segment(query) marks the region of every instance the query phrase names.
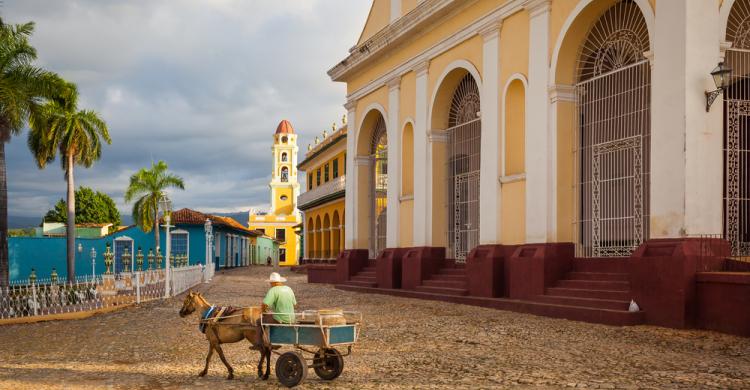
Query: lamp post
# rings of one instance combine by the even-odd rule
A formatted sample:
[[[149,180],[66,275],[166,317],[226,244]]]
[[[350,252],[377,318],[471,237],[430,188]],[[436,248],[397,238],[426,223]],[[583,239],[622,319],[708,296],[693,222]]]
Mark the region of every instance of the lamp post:
[[[171,278],[171,266],[170,268],[171,250],[170,222],[172,207],[172,203],[166,194],[163,194],[159,200],[159,204],[164,216],[165,225],[161,225],[166,229],[166,251],[165,255],[167,260],[165,263],[165,298],[169,298],[170,294]]]
[[[213,239],[212,224],[209,218],[207,218],[204,224],[204,227],[206,239],[206,253],[205,262],[204,262],[208,275],[211,275],[211,270],[209,267],[213,266],[212,265],[211,257],[212,253],[212,241]],[[210,277],[206,277],[206,282],[210,281]]]
[[[706,91],[705,93],[707,101],[706,104],[706,112],[709,112],[711,106],[717,97],[722,93],[724,89],[728,86],[732,69],[726,66],[724,62],[720,62],[716,68],[710,73],[717,89],[710,91]]]
[[[97,253],[94,247],[91,247],[90,256],[91,254],[92,273],[92,284],[95,280],[95,261]]]

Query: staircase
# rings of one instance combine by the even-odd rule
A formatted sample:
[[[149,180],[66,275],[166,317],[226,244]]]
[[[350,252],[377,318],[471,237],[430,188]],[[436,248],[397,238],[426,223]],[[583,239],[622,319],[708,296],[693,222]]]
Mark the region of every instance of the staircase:
[[[581,311],[606,320],[600,322],[616,324],[629,325],[642,323],[643,312],[628,312],[631,297],[629,278],[626,261],[622,259],[607,258],[603,259],[589,258],[583,259],[575,259],[573,270],[551,287],[546,288],[544,294],[532,298],[533,301],[552,305],[564,306],[570,308],[572,312]]]
[[[465,269],[462,266],[450,265],[439,269],[437,273],[432,274],[429,278],[422,281],[422,285],[416,287],[416,291],[428,293],[461,296],[468,295],[467,277]]]
[[[353,276],[347,281],[341,284],[345,285],[360,287],[377,287],[376,273],[376,269],[374,261],[369,261],[367,266],[361,269],[358,273]]]

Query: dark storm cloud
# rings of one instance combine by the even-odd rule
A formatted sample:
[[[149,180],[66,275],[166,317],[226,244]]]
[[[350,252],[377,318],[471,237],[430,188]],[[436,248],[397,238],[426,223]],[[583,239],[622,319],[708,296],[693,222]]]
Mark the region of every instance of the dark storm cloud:
[[[37,27],[33,40],[42,65],[79,85],[82,107],[98,110],[109,124],[113,145],[105,148],[102,159],[91,169],[77,168],[76,185],[85,185],[109,193],[127,214],[131,208],[121,199],[130,174],[158,158],[169,163],[171,170],[186,179],[187,191],[173,193],[175,206],[214,211],[230,211],[267,206],[272,133],[280,120],[287,117],[301,136],[299,143],[301,154],[312,139],[344,113],[345,87],[329,80],[325,71],[346,55],[347,49],[355,43],[368,11],[370,1],[334,0],[243,1],[239,0],[185,1],[101,1],[97,0],[57,1],[6,0],[2,9],[3,18],[10,22],[36,21]],[[10,215],[41,215],[65,194],[65,182],[58,162],[39,172],[26,148],[25,134],[13,140],[8,148]]]

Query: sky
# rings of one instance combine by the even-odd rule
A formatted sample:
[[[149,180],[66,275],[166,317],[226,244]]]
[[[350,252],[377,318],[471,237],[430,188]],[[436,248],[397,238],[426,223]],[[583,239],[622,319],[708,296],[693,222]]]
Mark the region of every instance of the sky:
[[[98,111],[108,124],[113,145],[103,147],[102,158],[91,168],[75,167],[75,183],[110,194],[123,214],[130,214],[132,205],[124,203],[123,196],[130,174],[158,159],[167,162],[171,171],[185,179],[186,190],[170,192],[175,209],[186,207],[208,212],[231,212],[268,208],[272,136],[281,118],[290,120],[299,136],[300,162],[311,140],[344,116],[345,84],[332,82],[325,72],[342,59],[356,43],[369,11],[370,0],[88,0],[68,1],[4,0],[0,13],[7,23],[36,22],[32,43],[38,51],[38,64],[79,85],[80,107]],[[38,170],[27,147],[25,133],[14,138],[6,148],[10,216],[41,216],[59,199],[65,196],[66,185],[59,161]]]

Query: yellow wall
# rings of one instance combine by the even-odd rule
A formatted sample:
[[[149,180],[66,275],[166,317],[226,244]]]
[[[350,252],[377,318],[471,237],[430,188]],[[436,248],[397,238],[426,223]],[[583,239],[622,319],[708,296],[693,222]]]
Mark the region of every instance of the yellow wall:
[[[401,0],[401,14],[402,16],[406,14],[416,7],[417,3],[417,0]]]
[[[414,181],[413,173],[414,169],[413,144],[413,126],[408,122],[404,127],[402,138],[402,175],[401,196],[409,195],[413,195]]]
[[[413,199],[409,200],[405,200],[400,203],[400,227],[398,241],[399,247],[409,247],[413,246]]]
[[[273,193],[276,208],[273,214],[282,215],[291,215],[294,211],[293,192],[293,188],[274,188]],[[285,196],[287,200],[281,200]]]
[[[525,181],[516,182],[503,184],[502,189],[501,205],[503,216],[501,223],[501,244],[520,244],[525,242]]]
[[[374,0],[372,5],[364,28],[357,43],[360,44],[388,25],[390,21],[390,4],[391,0]]]
[[[415,72],[408,72],[402,76],[400,85],[399,106],[399,123],[402,127],[408,118],[413,119],[415,115],[416,95],[416,76]]]
[[[344,144],[339,147],[338,145],[334,147],[341,150],[329,158],[323,159],[319,161],[313,161],[307,164],[301,171],[306,173],[306,190],[310,190],[310,183],[312,183],[312,189],[318,188],[317,181],[317,170],[321,169],[321,176],[320,185],[326,184],[325,177],[325,172],[326,164],[328,164],[329,177],[329,181],[334,180],[333,171],[333,162],[334,160],[338,161],[338,176],[341,176],[345,174],[344,168],[346,163],[345,158],[346,153],[345,148],[346,141],[345,140],[338,141]]]
[[[505,99],[505,175],[512,175],[525,173],[525,92],[523,84],[520,80],[515,80],[509,85]]]

